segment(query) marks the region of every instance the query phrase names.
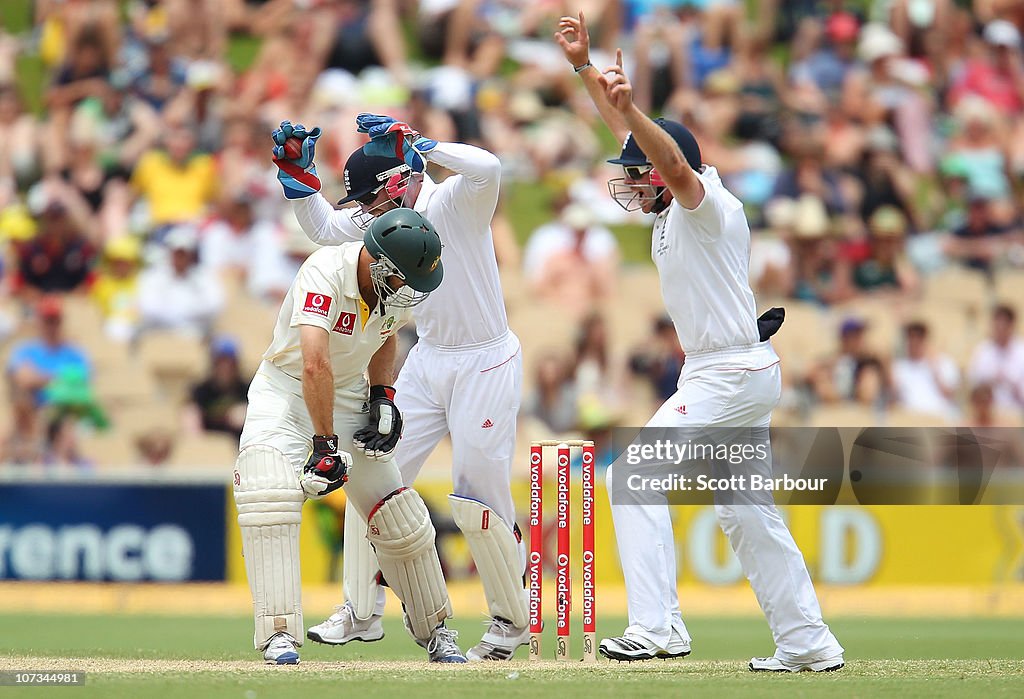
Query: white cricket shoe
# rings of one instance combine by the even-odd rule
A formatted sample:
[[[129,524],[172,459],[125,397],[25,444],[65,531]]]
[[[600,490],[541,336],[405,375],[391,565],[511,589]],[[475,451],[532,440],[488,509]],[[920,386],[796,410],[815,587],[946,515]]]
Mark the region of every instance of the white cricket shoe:
[[[298,645],[294,637],[287,633],[283,632],[279,632],[272,636],[264,650],[264,659],[267,664],[288,665],[299,663]]]
[[[385,636],[380,615],[375,614],[365,620],[361,620],[356,617],[350,602],[346,602],[343,606],[336,607],[336,612],[323,622],[310,628],[307,632],[307,638],[315,642],[332,645],[343,645],[351,641],[375,642],[380,640]]]
[[[457,644],[458,632],[447,628],[443,622],[433,629],[430,639],[426,642],[420,642],[417,638],[417,643],[427,650],[430,662],[437,663],[466,663],[467,659]]]
[[[661,659],[683,658],[690,654],[691,650],[690,641],[682,638],[674,629],[667,645],[663,648],[642,636],[628,632],[621,637],[607,638],[602,640],[599,645],[600,654],[611,659],[622,661],[648,660],[656,658]]]
[[[751,671],[756,672],[800,672],[804,671],[819,672],[827,672],[839,670],[844,666],[844,659],[841,654],[827,659],[803,663],[794,663],[782,660],[776,657],[756,657],[751,659],[748,666]]]
[[[479,644],[471,648],[466,655],[469,661],[477,661],[494,660],[498,661],[511,659],[517,648],[529,644],[529,627],[516,628],[510,621],[500,617],[493,617]]]

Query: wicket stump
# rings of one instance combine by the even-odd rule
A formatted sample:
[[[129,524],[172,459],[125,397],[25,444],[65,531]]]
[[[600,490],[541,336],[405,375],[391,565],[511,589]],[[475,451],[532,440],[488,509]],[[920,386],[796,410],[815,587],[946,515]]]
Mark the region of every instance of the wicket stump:
[[[538,660],[541,656],[541,635],[543,628],[543,467],[545,447],[556,447],[557,542],[556,553],[556,659],[568,661],[570,652],[572,585],[570,568],[571,554],[570,522],[571,450],[578,448],[582,455],[582,571],[584,651],[584,661],[596,661],[594,486],[595,482],[594,445],[593,441],[575,440],[559,441],[547,440],[532,442],[530,457],[530,541],[528,570],[530,621],[530,660]]]

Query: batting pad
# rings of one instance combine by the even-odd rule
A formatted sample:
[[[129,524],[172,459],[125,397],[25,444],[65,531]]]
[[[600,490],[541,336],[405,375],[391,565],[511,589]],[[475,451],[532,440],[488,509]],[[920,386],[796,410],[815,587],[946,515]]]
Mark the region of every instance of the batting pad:
[[[435,545],[435,531],[425,504],[417,492],[409,488],[400,488],[379,502],[372,510],[368,520],[368,537],[374,548],[384,578],[404,604],[408,622],[413,634],[417,640],[425,641],[430,638],[433,629],[452,613],[444,579]]]
[[[351,603],[356,618],[363,620],[370,618],[374,614],[379,588],[377,578],[380,568],[377,558],[367,537],[367,525],[363,517],[349,501],[346,503],[344,532],[343,586],[346,599]]]
[[[234,496],[237,509],[247,576],[253,598],[255,621],[254,645],[258,649],[264,648],[274,634],[283,631],[289,633],[300,646],[304,635],[301,607],[301,589],[299,543],[301,513],[304,497],[294,468],[280,451],[263,445],[256,445],[243,449],[235,463]]]
[[[525,628],[529,622],[529,615],[527,593],[522,579],[525,567],[520,544],[512,530],[494,511],[478,500],[452,494],[449,499],[455,522],[465,536],[482,582],[490,614],[509,620],[516,628]]]

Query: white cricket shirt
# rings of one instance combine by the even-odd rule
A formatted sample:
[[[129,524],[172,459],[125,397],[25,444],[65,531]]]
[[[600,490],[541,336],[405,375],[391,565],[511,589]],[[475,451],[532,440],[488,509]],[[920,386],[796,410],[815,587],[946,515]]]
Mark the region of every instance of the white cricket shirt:
[[[329,348],[336,393],[359,400],[365,399],[365,371],[373,354],[411,318],[411,309],[386,307],[385,316],[370,310],[361,298],[358,288],[357,267],[362,243],[351,242],[336,246],[326,247],[312,253],[302,265],[280,309],[272,342],[263,358],[294,378],[301,380],[303,367],[299,326],[310,325],[329,331]]]
[[[664,304],[675,326],[681,344],[687,355],[752,345],[759,342],[754,295],[749,284],[750,230],[740,201],[725,189],[715,168],[706,165],[698,175],[706,191],[701,202],[694,210],[687,210],[675,200],[655,220],[652,242],[652,258],[658,270]]]
[[[443,244],[444,282],[414,309],[419,339],[434,346],[455,347],[485,342],[501,337],[509,330],[490,227],[499,192],[501,168],[498,158],[484,149],[457,143],[439,143],[425,158],[456,173],[438,184],[425,177],[414,209],[424,215],[435,227]],[[293,201],[293,210],[304,232],[319,245],[332,245],[351,240],[363,241],[363,232],[350,218],[357,209],[336,210],[320,193]]]

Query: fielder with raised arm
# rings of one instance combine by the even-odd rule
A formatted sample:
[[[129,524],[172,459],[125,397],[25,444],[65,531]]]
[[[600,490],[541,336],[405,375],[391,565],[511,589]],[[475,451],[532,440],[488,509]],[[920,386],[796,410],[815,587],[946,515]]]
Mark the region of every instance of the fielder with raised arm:
[[[303,263],[282,305],[272,341],[253,380],[234,475],[234,493],[255,617],[254,644],[270,664],[297,664],[303,631],[299,550],[299,530],[304,499],[321,497],[345,484],[351,516],[365,522],[383,575],[405,606],[407,628],[433,662],[466,662],[445,622],[451,608],[435,545],[435,532],[425,505],[416,491],[404,486],[392,455],[402,433],[402,421],[391,399],[397,330],[410,320],[413,306],[437,288],[443,277],[440,239],[429,220],[405,208],[377,219],[362,241],[317,250]],[[359,447],[350,454],[344,449],[349,443]]]
[[[741,202],[725,189],[715,168],[702,163],[698,144],[688,129],[674,121],[649,119],[633,104],[631,83],[622,68],[621,49],[616,64],[601,73],[590,64],[586,21],[581,12],[578,18],[562,17],[554,37],[584,83],[603,120],[623,145],[620,157],[609,162],[622,165],[625,177],[608,182],[613,196],[623,208],[656,214],[651,254],[660,276],[664,302],[687,356],[676,391],[647,423],[654,428],[766,427],[782,390],[779,360],[768,339],[782,323],[781,317],[766,314],[759,321],[748,279],[750,233]],[[837,670],[843,666],[843,649],[822,619],[820,607],[802,556],[774,504],[740,505],[715,504],[716,514],[765,614],[777,647],[773,657],[750,659],[749,668],[755,671]],[[627,505],[612,503],[612,513],[627,590],[629,625],[622,637],[602,639],[598,650],[607,657],[626,661],[689,655],[692,643],[679,609],[676,585],[675,543],[668,505]],[[612,480],[617,464],[608,470],[610,493]]]
[[[317,244],[332,245],[361,237],[363,229],[375,218],[404,205],[422,213],[437,226],[445,246],[446,283],[416,309],[417,342],[395,383],[395,399],[408,430],[394,453],[405,484],[412,484],[430,453],[450,433],[453,448],[451,509],[456,523],[466,537],[486,594],[491,622],[480,643],[466,653],[470,660],[505,660],[528,641],[528,607],[524,584],[525,554],[515,520],[510,481],[522,376],[520,342],[508,327],[490,226],[498,198],[501,168],[496,155],[466,144],[438,142],[421,136],[410,127],[387,116],[361,114],[356,127],[372,139],[348,158],[343,175],[347,194],[338,204],[358,203],[358,207],[337,210],[322,196],[312,157],[319,131],[284,122],[274,135],[275,154],[285,192],[305,233]],[[309,629],[310,640],[339,645],[355,640],[374,641],[384,637],[380,620],[386,598],[378,580],[379,567],[367,542],[362,519],[346,516],[344,571],[345,603],[326,621]],[[438,184],[423,173],[427,160],[456,173]],[[302,139],[303,159],[285,160],[283,146],[289,137]]]

